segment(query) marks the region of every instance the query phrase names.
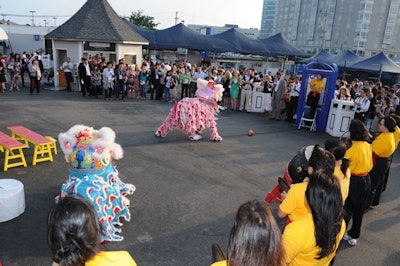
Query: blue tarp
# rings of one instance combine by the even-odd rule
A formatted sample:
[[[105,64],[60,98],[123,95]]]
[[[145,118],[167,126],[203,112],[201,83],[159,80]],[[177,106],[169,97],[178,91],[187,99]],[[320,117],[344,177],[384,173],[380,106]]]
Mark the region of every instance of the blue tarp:
[[[356,63],[361,61],[365,59],[353,53],[352,51],[348,50],[337,56],[332,56],[328,58],[329,63],[334,63],[339,67],[348,67],[348,66]]]
[[[400,66],[398,65],[384,54],[385,53],[381,52],[377,54],[361,61],[351,65],[347,67],[347,70],[354,71],[362,71],[376,73],[388,72],[389,73],[400,73]]]
[[[166,29],[162,30],[150,30],[144,29],[138,26],[127,21],[128,25],[129,25],[136,31],[148,40],[149,42],[148,48],[158,50],[166,49],[164,50],[172,49],[183,48],[200,51],[223,52],[234,50],[235,48],[232,44],[226,41],[218,39],[214,39],[209,36],[206,36],[196,32],[188,28],[183,24],[181,23]]]
[[[200,51],[209,51],[218,53],[227,52],[231,52],[245,54],[251,54],[265,56],[287,55],[302,56],[306,57],[307,55],[291,45],[280,33],[267,39],[261,40],[251,39],[233,28],[221,33],[209,36],[203,35],[188,28],[182,23],[176,25],[162,30],[150,30],[144,29],[124,19],[127,24],[137,32],[149,41],[149,45],[144,47],[156,50],[174,50],[178,48],[183,48]]]
[[[218,39],[223,40],[232,44],[234,49],[226,52],[232,52],[245,54],[264,55],[268,55],[269,53],[268,49],[263,43],[258,40],[251,39],[247,37],[243,34],[239,32],[234,28],[228,30],[221,33],[209,36],[213,39]]]
[[[310,55],[303,52],[291,45],[291,43],[281,34],[283,33],[279,33],[265,39],[261,39],[260,42],[261,42],[266,46],[269,51],[269,56],[293,56],[306,57],[310,57]]]
[[[316,62],[325,63],[329,64],[330,62],[330,58],[333,56],[329,54],[329,53],[324,50],[321,50],[320,52],[316,54],[309,58],[298,61],[301,63],[305,63]]]

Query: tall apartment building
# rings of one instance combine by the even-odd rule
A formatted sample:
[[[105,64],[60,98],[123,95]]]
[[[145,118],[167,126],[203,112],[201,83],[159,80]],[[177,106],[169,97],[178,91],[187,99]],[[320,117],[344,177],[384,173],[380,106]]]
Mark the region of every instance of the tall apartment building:
[[[279,32],[283,34],[298,48],[306,52],[315,53],[323,49],[333,54],[337,54],[344,50],[351,50],[361,56],[370,56],[379,52],[384,51],[390,58],[400,54],[400,46],[395,44],[400,44],[400,0],[309,0],[305,1],[299,0],[264,0],[262,23],[260,32],[261,38],[268,37]]]

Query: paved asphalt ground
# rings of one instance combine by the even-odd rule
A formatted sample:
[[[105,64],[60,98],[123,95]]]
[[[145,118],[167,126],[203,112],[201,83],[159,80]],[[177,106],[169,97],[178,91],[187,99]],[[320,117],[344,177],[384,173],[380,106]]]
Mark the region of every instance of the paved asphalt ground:
[[[208,140],[209,131],[205,131],[204,139],[198,142],[190,141],[178,130],[172,131],[165,139],[155,138],[154,133],[168,113],[173,104],[150,100],[109,101],[81,96],[78,92],[43,90],[40,95],[31,95],[25,90],[8,92],[0,96],[0,130],[9,134],[8,125],[23,125],[43,135],[49,135],[55,138],[75,124],[84,124],[98,129],[103,126],[111,127],[116,133],[116,141],[124,148],[124,158],[116,162],[122,180],[135,185],[138,190],[130,197],[132,220],[124,223],[122,229],[123,241],[104,244],[107,250],[128,250],[139,265],[186,265],[205,266],[211,264],[211,243],[218,242],[225,249],[235,214],[240,204],[253,199],[264,199],[266,195],[276,184],[277,177],[281,175],[286,164],[301,147],[324,142],[330,136],[325,133],[300,130],[287,122],[270,120],[264,114],[223,111],[219,114],[218,129],[224,140],[218,144]],[[32,167],[32,148],[25,151],[28,167],[16,167],[0,173],[0,178],[12,178],[20,180],[25,186],[26,210],[22,215],[8,222],[0,223],[0,260],[4,266],[17,265],[51,265],[51,255],[46,242],[46,218],[61,185],[67,179],[68,171],[63,154],[56,155],[54,162],[44,162]],[[392,166],[388,189],[384,192],[381,205],[365,215],[361,235],[357,246],[351,248],[345,243],[341,243],[334,265],[400,265],[400,200],[399,196],[400,178],[400,156],[397,150]],[[254,129],[254,137],[247,137],[247,129]],[[3,167],[4,154],[0,154],[0,166]],[[277,203],[272,203],[273,213],[277,211]]]

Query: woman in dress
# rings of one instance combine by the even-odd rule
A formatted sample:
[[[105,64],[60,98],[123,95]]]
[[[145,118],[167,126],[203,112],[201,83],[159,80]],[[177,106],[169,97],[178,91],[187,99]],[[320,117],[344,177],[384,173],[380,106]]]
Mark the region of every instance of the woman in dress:
[[[127,88],[127,95],[128,99],[132,99],[135,94],[135,89],[134,85],[135,81],[135,75],[134,66],[132,65],[130,66],[129,67],[127,73],[127,80],[126,84]]]
[[[14,89],[17,89],[19,92],[19,88],[18,83],[21,76],[22,64],[21,57],[20,59],[20,54],[16,53],[18,54],[15,54],[13,59],[12,62],[13,68],[11,69],[12,73],[12,77],[10,91]]]
[[[230,89],[231,107],[233,111],[236,111],[237,109],[237,101],[239,93],[240,83],[241,85],[241,79],[238,71],[235,70],[232,77],[230,79]]]

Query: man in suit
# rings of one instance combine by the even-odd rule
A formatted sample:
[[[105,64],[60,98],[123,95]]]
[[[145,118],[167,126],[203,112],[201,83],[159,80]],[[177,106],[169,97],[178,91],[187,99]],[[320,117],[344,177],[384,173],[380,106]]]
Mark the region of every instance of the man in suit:
[[[82,94],[85,98],[86,95],[86,92],[90,93],[91,79],[91,74],[90,69],[89,62],[87,58],[82,58],[82,62],[79,64],[78,69],[80,80]]]
[[[281,113],[285,105],[284,97],[286,90],[285,74],[280,71],[278,71],[276,75],[277,81],[277,82],[273,90],[272,95],[271,103],[272,107],[271,115],[270,119],[282,120]]]
[[[153,100],[154,94],[154,92],[156,96],[156,100],[160,100],[160,98],[159,98],[161,94],[160,91],[160,81],[161,77],[159,69],[160,65],[157,63],[151,68],[150,77],[150,88],[151,100]]]

